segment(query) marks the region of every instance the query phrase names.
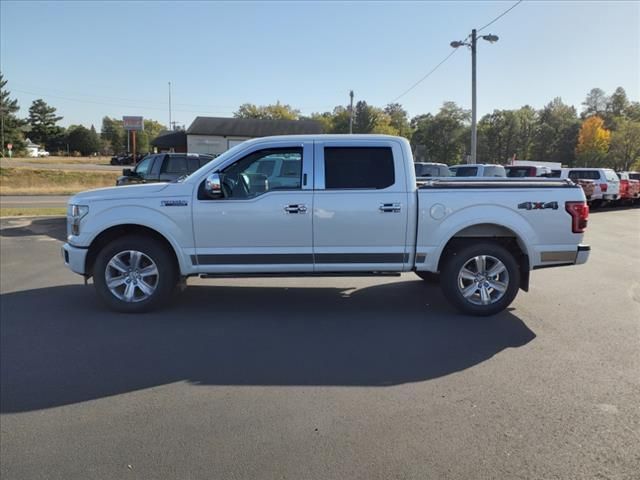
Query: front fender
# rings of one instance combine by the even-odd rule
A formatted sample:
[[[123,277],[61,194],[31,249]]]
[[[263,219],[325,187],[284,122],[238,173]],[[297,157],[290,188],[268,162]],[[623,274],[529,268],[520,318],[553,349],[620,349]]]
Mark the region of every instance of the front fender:
[[[183,274],[188,272],[191,268],[188,251],[193,248],[193,232],[191,222],[191,210],[190,206],[180,207],[173,207],[165,212],[151,207],[136,205],[125,205],[105,208],[96,212],[91,212],[91,216],[82,225],[81,234],[75,237],[69,236],[69,243],[78,246],[89,247],[100,234],[113,227],[128,225],[134,225],[148,228],[163,236],[173,248],[179,263],[180,269]]]

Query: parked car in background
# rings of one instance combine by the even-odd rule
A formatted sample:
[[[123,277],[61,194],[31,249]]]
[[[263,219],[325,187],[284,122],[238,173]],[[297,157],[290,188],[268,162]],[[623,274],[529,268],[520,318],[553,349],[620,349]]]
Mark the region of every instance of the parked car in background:
[[[46,157],[50,156],[50,152],[49,152],[45,150],[38,150],[37,156],[40,157]]]
[[[147,154],[140,153],[136,154],[135,159],[132,153],[123,153],[115,155],[111,158],[110,165],[134,165],[143,159]]]
[[[542,177],[551,177],[551,168],[544,166],[522,165],[509,165],[504,167],[506,171],[506,176],[509,178]]]
[[[620,203],[628,204],[637,203],[640,199],[640,173],[634,172],[617,172],[617,175],[620,180]]]
[[[445,177],[452,176],[448,166],[442,163],[420,162],[415,162],[414,165],[416,176],[418,180],[422,178]]]
[[[564,179],[568,178],[574,181],[581,180],[593,180],[595,183],[595,188],[591,198],[592,207],[596,208],[602,204],[619,200],[620,196],[620,181],[614,170],[607,168],[562,168],[560,178]]]
[[[142,183],[165,182],[169,182],[174,181],[181,177],[192,173],[212,160],[214,157],[210,155],[198,154],[174,153],[149,154],[138,163],[134,169],[124,169],[122,176],[117,179],[116,184],[118,186]]]
[[[462,164],[448,167],[452,176],[457,177],[506,177],[506,171],[504,166],[492,164]]]

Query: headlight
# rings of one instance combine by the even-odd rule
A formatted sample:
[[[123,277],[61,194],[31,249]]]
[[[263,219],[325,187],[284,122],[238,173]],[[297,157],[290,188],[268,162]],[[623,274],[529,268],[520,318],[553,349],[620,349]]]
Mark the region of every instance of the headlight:
[[[68,206],[68,214],[70,221],[70,233],[73,235],[79,235],[80,231],[80,223],[82,219],[87,215],[89,211],[89,207],[85,205],[75,205],[73,204]]]

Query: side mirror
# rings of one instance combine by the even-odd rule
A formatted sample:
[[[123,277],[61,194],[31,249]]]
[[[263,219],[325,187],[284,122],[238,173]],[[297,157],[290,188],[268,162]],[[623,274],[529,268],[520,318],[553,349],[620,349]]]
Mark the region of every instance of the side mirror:
[[[122,170],[123,176],[128,176],[126,177],[132,176],[136,175],[135,174],[133,170],[129,168],[126,168]]]
[[[224,197],[222,186],[222,181],[220,175],[217,173],[211,173],[206,179],[204,183],[204,190],[207,196],[211,199],[220,199]]]

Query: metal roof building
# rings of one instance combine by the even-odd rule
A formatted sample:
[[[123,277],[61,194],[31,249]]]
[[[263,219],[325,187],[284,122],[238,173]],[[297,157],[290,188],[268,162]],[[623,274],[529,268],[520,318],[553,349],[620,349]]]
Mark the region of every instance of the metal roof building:
[[[248,139],[253,138],[276,135],[307,134],[317,134],[322,133],[322,126],[319,122],[312,120],[278,120],[243,118],[201,117],[197,117],[186,131],[187,141],[187,151],[191,153],[220,154],[232,147]]]

